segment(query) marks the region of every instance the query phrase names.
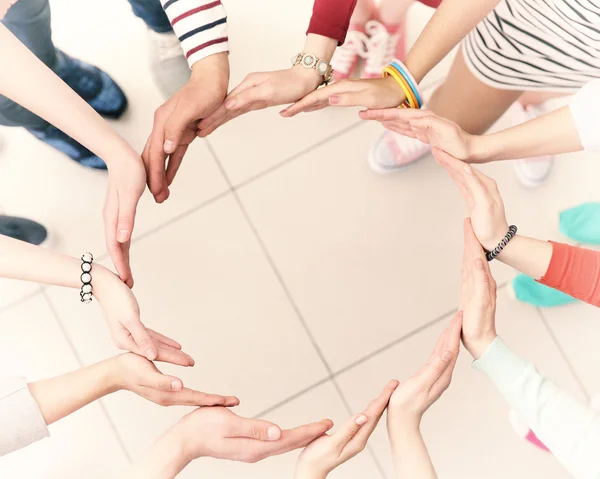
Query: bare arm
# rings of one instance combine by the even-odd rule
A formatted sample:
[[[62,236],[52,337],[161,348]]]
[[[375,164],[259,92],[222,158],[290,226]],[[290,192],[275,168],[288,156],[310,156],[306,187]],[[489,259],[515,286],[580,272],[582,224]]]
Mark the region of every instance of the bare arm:
[[[398,479],[436,479],[438,477],[418,425],[402,427],[394,435],[392,442],[393,455],[394,463]]]

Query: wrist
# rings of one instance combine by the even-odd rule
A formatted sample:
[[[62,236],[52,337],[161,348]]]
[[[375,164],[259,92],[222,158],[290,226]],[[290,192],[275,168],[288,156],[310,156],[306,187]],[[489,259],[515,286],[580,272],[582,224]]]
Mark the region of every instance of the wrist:
[[[298,464],[295,472],[294,479],[326,479],[328,474],[327,472],[317,471],[315,467],[311,468],[310,466],[302,464]]]
[[[394,451],[404,448],[406,444],[412,443],[415,437],[421,434],[420,430],[420,426],[422,415],[406,415],[396,416],[395,414],[392,422],[388,415],[388,434],[391,446]]]
[[[313,33],[307,35],[304,47],[304,52],[316,55],[320,59],[330,62],[332,58],[338,43],[337,40]]]
[[[463,342],[468,352],[469,352],[475,361],[481,358],[485,352],[497,337],[497,334],[495,330],[491,330],[484,335],[480,337],[474,339],[470,339],[464,338]]]
[[[471,135],[469,134],[467,138],[468,155],[470,162],[477,163],[484,163],[492,160],[490,156],[492,147],[489,135]]]
[[[296,65],[291,67],[291,69],[297,77],[299,82],[306,86],[307,90],[311,91],[316,89],[320,86],[323,81],[323,76],[318,73],[315,69],[306,68],[301,65]]]
[[[226,91],[228,87],[230,72],[229,60],[227,52],[220,52],[206,57],[194,63],[191,68],[192,72],[190,79],[190,81],[201,81],[205,84],[208,77],[210,79],[210,83],[216,85],[220,88]]]
[[[101,362],[96,365],[99,369],[99,378],[98,383],[100,386],[103,397],[123,389],[123,385],[117,361],[118,356]]]

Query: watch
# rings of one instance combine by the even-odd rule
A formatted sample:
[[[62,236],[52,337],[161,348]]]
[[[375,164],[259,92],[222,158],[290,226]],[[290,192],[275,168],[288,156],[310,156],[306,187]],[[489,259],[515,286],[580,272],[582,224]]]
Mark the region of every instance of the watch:
[[[303,52],[300,52],[292,58],[292,66],[300,65],[308,69],[314,69],[319,75],[323,77],[323,81],[320,85],[326,85],[333,79],[333,69],[329,62],[323,59],[319,59],[316,55]]]

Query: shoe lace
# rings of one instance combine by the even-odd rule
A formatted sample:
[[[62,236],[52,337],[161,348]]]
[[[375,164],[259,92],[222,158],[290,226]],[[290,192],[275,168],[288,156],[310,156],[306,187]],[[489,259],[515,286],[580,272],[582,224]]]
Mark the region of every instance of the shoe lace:
[[[380,21],[372,20],[365,25],[366,32],[369,37],[369,47],[364,69],[367,74],[380,74],[384,67],[388,65],[393,59],[395,55],[396,47],[400,38],[400,33],[390,34],[385,26]]]
[[[152,32],[153,44],[157,56],[160,61],[164,61],[181,56],[184,54],[178,38],[174,33],[160,33]]]
[[[368,54],[368,46],[369,38],[363,33],[355,30],[348,33],[345,43],[341,47],[337,48],[332,60],[332,65],[335,70],[345,74],[349,73],[357,56],[364,58],[366,58]]]

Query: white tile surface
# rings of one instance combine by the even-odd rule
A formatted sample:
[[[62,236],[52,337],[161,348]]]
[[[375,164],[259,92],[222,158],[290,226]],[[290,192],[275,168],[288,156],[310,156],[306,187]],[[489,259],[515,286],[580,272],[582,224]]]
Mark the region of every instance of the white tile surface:
[[[253,415],[294,394],[325,377],[326,372],[307,336],[301,326],[233,198],[226,197],[136,244],[137,253],[133,265],[138,281],[134,289],[141,305],[143,320],[148,326],[178,340],[197,362],[193,369],[163,368],[179,375],[189,385],[207,392],[238,395],[243,403],[239,409],[245,415]],[[105,402],[132,456],[137,456],[169,425],[182,415],[177,409],[164,410],[134,398],[114,396]],[[93,308],[82,308],[75,299],[76,291],[54,289],[49,293],[83,360],[87,363],[106,357],[113,352],[97,303]]]
[[[508,422],[508,409],[502,398],[485,377],[470,367],[471,357],[463,350],[455,371],[452,385],[439,401],[424,415],[423,434],[440,477],[498,478],[535,476],[555,479],[568,477],[551,455],[541,452],[517,437]],[[584,397],[535,310],[512,300],[504,293],[500,293],[497,318],[499,333],[516,352],[535,363],[543,374],[549,375],[559,384],[580,398]],[[341,375],[338,380],[343,393],[353,408],[359,407],[379,387],[391,378],[403,379],[415,373],[426,361],[447,321],[445,320]],[[375,451],[385,467],[388,477],[393,477],[393,469],[385,427],[381,423],[373,440]]]
[[[0,476],[7,478],[40,478],[59,479],[80,477],[99,478],[113,477],[125,468],[128,462],[115,434],[99,404],[93,404],[79,411],[50,427],[51,437],[43,440],[11,455],[0,459]],[[29,382],[62,374],[78,368],[77,362],[43,295],[38,295],[0,315],[0,376],[24,376]]]

